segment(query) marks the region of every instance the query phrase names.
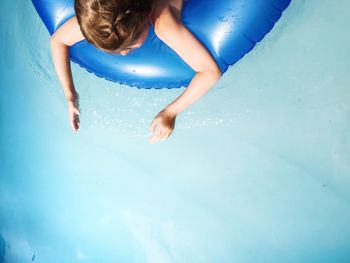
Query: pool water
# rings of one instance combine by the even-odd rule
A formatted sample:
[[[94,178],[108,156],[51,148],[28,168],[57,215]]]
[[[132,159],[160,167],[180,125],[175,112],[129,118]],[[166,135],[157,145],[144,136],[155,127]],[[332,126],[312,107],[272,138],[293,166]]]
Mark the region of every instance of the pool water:
[[[349,1],[294,0],[274,28],[256,48],[230,69],[206,96],[177,117],[175,132],[167,141],[153,145],[148,144],[149,126],[154,116],[172,100],[182,93],[184,89],[140,90],[105,81],[72,64],[75,86],[80,94],[81,130],[75,135],[70,129],[64,96],[51,63],[48,33],[29,0],[2,0],[0,12],[0,249],[0,262],[18,263],[27,262],[71,263],[76,262],[135,262],[166,263],[189,262],[350,262],[350,68]]]

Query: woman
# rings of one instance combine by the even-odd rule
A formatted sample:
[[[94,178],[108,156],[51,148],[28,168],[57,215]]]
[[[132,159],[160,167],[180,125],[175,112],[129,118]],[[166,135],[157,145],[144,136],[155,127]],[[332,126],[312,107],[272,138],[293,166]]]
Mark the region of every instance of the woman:
[[[132,50],[140,47],[147,36],[149,23],[153,24],[156,36],[176,52],[196,73],[189,85],[181,95],[157,114],[150,126],[153,135],[148,142],[152,143],[167,139],[174,129],[176,116],[204,95],[221,77],[221,71],[208,51],[181,22],[181,15],[183,0],[158,1],[108,0],[75,0],[75,7],[76,16],[70,19],[55,32],[50,41],[54,66],[67,99],[68,111],[72,128],[75,132],[79,129],[79,115],[78,94],[75,89],[70,68],[69,47],[84,39],[100,49],[110,53],[118,53],[125,56]]]

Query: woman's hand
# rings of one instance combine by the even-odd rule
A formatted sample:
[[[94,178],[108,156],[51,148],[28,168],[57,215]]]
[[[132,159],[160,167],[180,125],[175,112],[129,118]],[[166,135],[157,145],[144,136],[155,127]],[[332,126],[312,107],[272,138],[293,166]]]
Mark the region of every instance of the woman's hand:
[[[173,113],[166,109],[163,109],[162,111],[157,114],[157,115],[150,126],[150,129],[153,134],[153,136],[149,139],[149,143],[154,143],[158,141],[161,141],[165,140],[169,137],[173,130],[175,125],[175,121],[177,114]]]
[[[80,113],[79,107],[78,96],[77,94],[74,98],[71,98],[67,100],[68,111],[70,122],[70,124],[74,132],[77,132],[79,128],[80,121],[79,117]]]

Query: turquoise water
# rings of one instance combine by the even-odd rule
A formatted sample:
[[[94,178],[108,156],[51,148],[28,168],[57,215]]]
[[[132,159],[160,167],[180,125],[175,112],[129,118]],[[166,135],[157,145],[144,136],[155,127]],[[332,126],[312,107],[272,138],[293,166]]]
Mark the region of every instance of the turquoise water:
[[[111,83],[90,74],[76,65],[72,67],[76,87],[80,94],[81,130],[75,135],[70,130],[64,97],[52,66],[47,32],[29,0],[3,0],[0,15],[0,126],[0,262],[20,263],[25,262],[100,262],[175,263],[184,262],[350,262],[350,71],[349,1],[311,0],[294,0],[274,29],[254,50],[226,73],[215,88],[201,100],[177,118],[176,129],[168,141],[153,145],[148,144],[148,127],[154,116],[184,90],[140,90]]]

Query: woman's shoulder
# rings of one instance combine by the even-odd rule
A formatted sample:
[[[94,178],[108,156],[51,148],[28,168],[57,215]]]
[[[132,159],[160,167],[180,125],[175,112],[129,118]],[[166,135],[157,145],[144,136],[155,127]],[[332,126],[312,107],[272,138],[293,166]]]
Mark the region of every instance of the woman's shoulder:
[[[181,9],[180,12],[177,8],[170,4],[168,4],[159,9],[157,13],[154,13],[154,17],[153,15],[152,20],[154,26],[156,30],[160,28],[164,30],[169,26],[175,25],[181,23]]]
[[[150,20],[154,26],[156,22],[169,16],[174,16],[175,14],[175,18],[179,18],[180,20],[181,16],[182,6],[183,0],[153,0],[152,3],[152,11],[150,16]]]
[[[85,39],[80,29],[76,16],[74,16],[65,22],[64,24],[60,26],[56,32],[52,35],[51,40],[60,42],[68,46],[71,46],[80,41],[84,39]]]

